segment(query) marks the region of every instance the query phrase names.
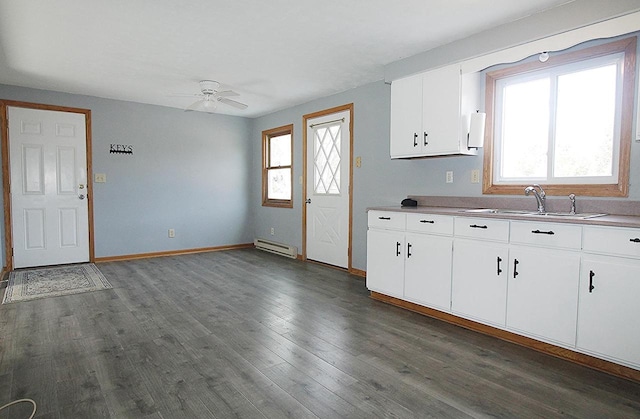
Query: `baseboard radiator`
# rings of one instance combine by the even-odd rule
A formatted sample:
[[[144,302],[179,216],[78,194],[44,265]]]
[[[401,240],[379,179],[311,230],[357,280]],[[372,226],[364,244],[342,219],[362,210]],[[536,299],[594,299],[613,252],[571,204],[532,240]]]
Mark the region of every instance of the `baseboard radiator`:
[[[284,256],[295,259],[297,258],[297,249],[296,247],[267,240],[258,238],[254,239],[254,244],[257,249],[265,251]]]

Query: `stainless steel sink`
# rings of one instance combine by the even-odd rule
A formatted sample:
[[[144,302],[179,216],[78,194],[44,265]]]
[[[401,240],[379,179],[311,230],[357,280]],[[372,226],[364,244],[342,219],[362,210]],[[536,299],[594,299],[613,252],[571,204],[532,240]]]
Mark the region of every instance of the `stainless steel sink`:
[[[472,209],[462,210],[460,211],[466,213],[485,214],[508,215],[518,215],[533,216],[548,217],[552,218],[555,217],[569,219],[589,219],[609,215],[604,213],[580,213],[572,214],[569,212],[549,212],[539,213],[535,211],[500,209],[483,208],[481,209]]]
[[[518,215],[516,214],[524,215],[528,215],[532,213],[531,211],[518,210],[502,209],[470,209],[466,210],[462,210],[462,212],[468,213],[491,214],[511,214]]]
[[[540,213],[534,212],[530,215],[553,217],[571,218],[580,219],[587,219],[600,217],[608,215],[604,213],[580,213],[572,214],[569,212],[550,212]]]

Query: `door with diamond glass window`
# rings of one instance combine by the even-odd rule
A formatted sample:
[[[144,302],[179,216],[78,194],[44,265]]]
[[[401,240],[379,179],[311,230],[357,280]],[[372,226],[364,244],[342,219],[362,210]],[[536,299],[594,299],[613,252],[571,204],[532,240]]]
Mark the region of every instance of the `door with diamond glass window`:
[[[350,111],[343,111],[308,120],[307,128],[307,179],[306,254],[309,259],[341,267],[348,268],[349,225],[349,203],[350,137],[349,129],[350,123]]]

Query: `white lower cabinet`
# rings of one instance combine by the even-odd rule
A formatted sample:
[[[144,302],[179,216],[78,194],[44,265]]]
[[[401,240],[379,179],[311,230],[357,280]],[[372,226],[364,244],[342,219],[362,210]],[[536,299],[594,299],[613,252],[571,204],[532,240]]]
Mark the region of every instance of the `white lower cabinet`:
[[[367,245],[367,286],[370,290],[441,310],[450,311],[452,245],[453,223],[452,217],[434,216],[427,216],[419,214],[398,214],[370,211]]]
[[[481,323],[587,354],[640,370],[640,328],[637,323],[640,318],[640,229],[502,219],[370,211],[367,250],[367,286],[370,290],[443,311]]]
[[[504,244],[456,238],[454,243],[452,281],[452,312],[461,316],[500,327],[505,326],[505,316],[507,285],[507,275],[508,245]]]
[[[640,315],[640,229],[630,228],[611,228],[599,226],[584,226],[583,231],[584,237],[580,279],[577,341],[576,345],[578,350],[640,370],[640,329],[638,322]]]
[[[580,253],[553,249],[542,249],[523,246],[511,246],[509,258],[510,272],[508,282],[507,311],[506,327],[516,332],[570,347],[575,346],[577,308],[578,304],[578,286],[580,263]]]
[[[507,328],[512,331],[566,347],[575,347],[578,303],[578,284],[579,280],[582,237],[582,227],[577,225],[543,222],[511,221],[508,292],[507,299]]]
[[[640,367],[640,327],[637,322],[640,317],[640,260],[597,256],[584,256],[582,264],[580,283],[577,343],[577,349],[638,369]]]
[[[369,229],[367,235],[367,270],[366,283],[368,289],[374,291],[387,295],[399,298],[403,298],[404,294],[404,233],[399,231]]]
[[[423,234],[415,234],[407,233],[406,238],[407,254],[405,264],[405,281],[404,296],[406,300],[445,311],[450,311],[451,289],[452,238]]]

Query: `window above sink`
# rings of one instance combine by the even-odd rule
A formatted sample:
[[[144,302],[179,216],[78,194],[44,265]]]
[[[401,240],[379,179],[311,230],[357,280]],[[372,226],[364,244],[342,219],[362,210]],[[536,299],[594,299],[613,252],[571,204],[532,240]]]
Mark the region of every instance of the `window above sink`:
[[[485,175],[482,193],[489,194],[520,194],[523,187],[530,183],[544,183],[549,194],[558,195],[574,192],[587,196],[628,196],[630,150],[633,119],[634,99],[636,50],[637,36],[564,53],[552,53],[539,60],[535,57],[518,64],[488,72],[486,90],[487,129],[484,154]]]

